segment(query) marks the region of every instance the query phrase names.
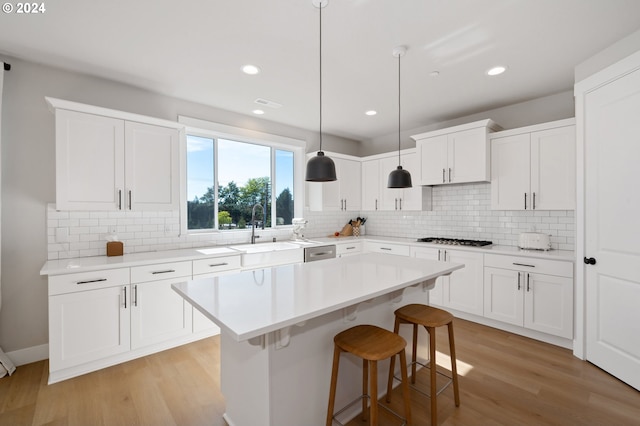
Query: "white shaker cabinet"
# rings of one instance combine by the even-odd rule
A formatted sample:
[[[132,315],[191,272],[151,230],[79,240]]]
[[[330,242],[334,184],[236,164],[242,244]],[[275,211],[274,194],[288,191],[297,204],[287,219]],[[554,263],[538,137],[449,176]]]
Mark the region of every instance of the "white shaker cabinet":
[[[467,124],[411,136],[415,140],[419,160],[420,172],[416,177],[416,183],[422,185],[437,185],[486,181],[490,181],[490,149],[488,137],[488,133],[501,129],[498,125],[491,120],[482,120]]]
[[[63,210],[113,211],[118,210],[177,210],[179,206],[179,145],[182,131],[168,122],[166,126],[119,118],[128,114],[95,107],[47,98],[55,110],[56,170],[56,209]],[[69,107],[91,111],[87,112],[68,109]]]
[[[129,282],[129,268],[90,272],[49,277],[49,366],[52,376],[62,370],[108,357],[126,353],[130,350],[130,322],[131,296]]]
[[[493,319],[549,334],[569,339],[573,338],[573,263],[566,262],[496,255],[486,255],[484,273],[484,316]]]
[[[359,159],[355,157],[342,156],[327,152],[326,154],[334,161],[336,169],[337,180],[332,182],[307,182],[307,190],[308,204],[311,211],[359,211],[361,206],[361,164]],[[307,155],[312,157],[316,153]]]
[[[373,156],[363,161],[362,186],[363,186],[362,205],[362,210],[409,211],[419,211],[432,210],[432,188],[420,186],[418,178],[419,174],[419,162],[415,149],[402,150],[399,158],[397,152]],[[412,188],[387,188],[389,174],[397,168],[399,160],[404,170],[409,171],[412,177]]]
[[[575,131],[574,118],[495,133],[491,135],[491,165],[492,169],[491,186],[491,208],[498,210],[570,210],[575,208]]]
[[[451,275],[439,278],[434,289],[429,291],[429,300],[430,304],[454,309],[459,311],[483,316],[483,269],[484,265],[483,254],[468,251],[445,248],[438,249],[427,247],[412,247],[411,256],[420,258],[464,264],[464,268],[453,272]]]
[[[192,261],[186,261],[131,267],[131,348],[135,349],[178,338],[192,333],[192,306],[181,297],[171,288],[172,284],[183,281],[190,280],[192,275]]]

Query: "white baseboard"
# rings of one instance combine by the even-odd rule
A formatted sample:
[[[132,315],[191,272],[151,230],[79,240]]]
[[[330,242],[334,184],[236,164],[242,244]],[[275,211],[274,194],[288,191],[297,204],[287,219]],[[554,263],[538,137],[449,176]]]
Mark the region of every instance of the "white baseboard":
[[[35,362],[44,360],[49,358],[49,344],[43,344],[41,345],[35,346],[14,351],[6,353],[6,354],[16,366],[19,366]]]

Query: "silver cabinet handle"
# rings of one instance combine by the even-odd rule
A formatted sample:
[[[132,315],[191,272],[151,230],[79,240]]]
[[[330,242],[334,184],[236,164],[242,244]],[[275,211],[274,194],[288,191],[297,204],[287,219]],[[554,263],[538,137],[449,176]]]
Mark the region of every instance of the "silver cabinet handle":
[[[441,259],[441,250],[438,250],[438,261],[442,260]]]
[[[333,254],[333,251],[330,251],[326,252],[318,252],[312,253],[308,256],[311,257],[324,256]]]
[[[448,171],[448,179],[450,183],[451,181],[451,168],[449,168]]]
[[[530,290],[530,273],[527,273],[527,286],[526,291],[529,292]]]
[[[120,188],[118,191],[118,210],[122,210],[122,191]]]
[[[527,195],[525,191],[524,196],[524,208],[526,211],[527,207]]]
[[[130,189],[128,192],[128,196],[129,210],[132,210],[132,192]]]
[[[522,289],[521,288],[521,274],[522,273],[518,272],[517,289],[518,290]]]
[[[212,267],[214,267],[225,266],[229,264],[226,262],[221,262],[223,263],[210,264],[207,266]]]
[[[399,210],[402,210],[402,198],[400,198],[399,201]]]
[[[171,270],[152,271],[151,274],[159,274],[170,273],[177,272],[173,269],[169,269]]]
[[[535,206],[536,195],[534,191],[532,194],[532,209],[533,209],[537,208]]]
[[[127,309],[127,287],[125,286],[123,287],[124,293],[124,309]]]
[[[378,201],[379,200],[375,199],[375,210],[378,210]]]
[[[513,265],[520,266],[535,268],[535,265],[526,264],[513,262]]]
[[[133,306],[136,306],[137,308],[138,302],[138,298],[137,285],[134,285],[134,295]]]
[[[355,249],[357,248],[354,246],[349,246],[351,247],[346,247],[346,250],[350,250]]]
[[[344,199],[344,209],[346,212],[347,208],[347,201],[348,200]]]
[[[443,168],[442,171],[442,182],[445,183],[445,168]]]
[[[447,251],[445,250],[443,250],[444,254],[443,259],[446,263],[447,260]]]
[[[398,200],[399,199],[395,198],[395,210],[398,210]]]
[[[393,249],[385,247],[381,247],[380,249],[383,250],[390,251]]]
[[[79,285],[92,283],[108,281],[107,280],[106,278],[101,278],[99,279],[90,280],[82,281],[77,281],[76,284]]]

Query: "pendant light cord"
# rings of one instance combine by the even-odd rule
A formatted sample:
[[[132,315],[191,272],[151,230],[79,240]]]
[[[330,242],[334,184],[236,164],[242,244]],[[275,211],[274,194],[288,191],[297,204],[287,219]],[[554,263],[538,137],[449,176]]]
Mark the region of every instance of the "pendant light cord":
[[[322,11],[323,5],[321,0],[319,4],[319,34],[320,38],[319,43],[319,151],[322,151]]]
[[[401,148],[400,137],[401,131],[400,133],[401,113],[401,100],[400,95],[401,91],[400,84],[401,79],[400,60],[402,54],[399,54],[398,57],[398,153],[399,161],[398,165],[400,166],[401,164],[400,149]]]

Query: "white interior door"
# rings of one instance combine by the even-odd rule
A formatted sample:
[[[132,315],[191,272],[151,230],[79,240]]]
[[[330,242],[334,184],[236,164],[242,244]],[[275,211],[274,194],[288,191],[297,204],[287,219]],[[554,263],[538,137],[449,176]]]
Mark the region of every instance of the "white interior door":
[[[585,265],[586,329],[586,355],[587,359],[635,388],[640,389],[640,245],[637,240],[640,235],[640,193],[637,186],[640,181],[640,121],[637,116],[640,109],[640,70],[636,70],[586,94],[584,103],[585,193],[585,256],[596,260],[594,265]]]

